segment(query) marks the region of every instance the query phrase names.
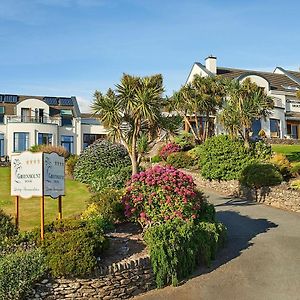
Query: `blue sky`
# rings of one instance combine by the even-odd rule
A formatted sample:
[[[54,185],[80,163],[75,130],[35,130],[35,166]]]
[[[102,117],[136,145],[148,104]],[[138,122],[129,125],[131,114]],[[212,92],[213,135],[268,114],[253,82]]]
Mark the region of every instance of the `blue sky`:
[[[300,67],[300,1],[255,0],[249,1],[177,0],[1,0],[0,2],[0,93],[39,95],[68,96],[75,95],[79,99],[82,111],[87,111],[95,89],[105,91],[119,81],[123,72],[136,75],[148,75],[162,72],[167,95],[169,95],[184,83],[194,61],[203,62],[207,55],[212,54],[218,57],[218,65],[222,66],[266,70],[272,71],[277,65],[295,70]]]

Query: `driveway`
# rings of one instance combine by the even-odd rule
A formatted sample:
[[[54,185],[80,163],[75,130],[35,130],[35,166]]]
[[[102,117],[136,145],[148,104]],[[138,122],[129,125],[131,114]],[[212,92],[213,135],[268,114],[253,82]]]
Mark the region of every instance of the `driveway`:
[[[218,195],[207,191],[210,201],[215,204],[217,212],[217,218],[228,227],[228,238],[227,245],[219,253],[211,268],[201,268],[196,271],[193,277],[179,287],[167,287],[163,289],[153,291],[135,298],[137,300],[169,300],[183,300],[220,299],[224,300],[247,299],[269,300],[284,299],[300,299],[300,214],[281,210],[247,201]]]

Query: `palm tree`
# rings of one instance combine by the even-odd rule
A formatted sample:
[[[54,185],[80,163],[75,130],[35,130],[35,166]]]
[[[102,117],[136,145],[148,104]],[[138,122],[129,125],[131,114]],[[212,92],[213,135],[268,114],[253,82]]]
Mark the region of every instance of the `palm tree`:
[[[195,75],[194,80],[184,86],[169,99],[169,111],[176,111],[182,117],[192,133],[196,141],[201,142],[205,140],[209,136],[210,122],[210,115],[215,114],[217,110],[222,104],[222,100],[225,95],[225,87],[224,80],[217,76],[213,77],[202,77],[198,75]],[[201,121],[199,124],[199,116],[205,116],[204,129]],[[191,117],[194,117],[195,127],[192,126],[191,121]]]
[[[270,113],[270,109],[274,108],[274,102],[272,98],[266,95],[263,89],[259,87],[249,79],[246,79],[242,84],[236,80],[230,82],[227,87],[227,93],[228,97],[225,102],[222,110],[219,115],[219,119],[224,127],[231,135],[235,136],[239,135],[244,139],[245,147],[249,147],[250,137],[249,133],[251,132],[252,123],[255,119],[266,118]]]
[[[161,131],[165,130],[166,132],[175,131],[179,125],[172,117],[164,116],[162,112],[166,102],[163,97],[164,88],[163,87],[163,80],[161,75],[157,75],[146,77],[137,77],[126,74],[124,74],[119,84],[116,85],[115,91],[109,89],[105,95],[97,91],[95,93],[92,108],[96,116],[98,116],[105,128],[110,129],[110,135],[113,139],[121,142],[126,148],[131,159],[132,167],[132,174],[136,174],[142,157],[145,152],[157,142]]]

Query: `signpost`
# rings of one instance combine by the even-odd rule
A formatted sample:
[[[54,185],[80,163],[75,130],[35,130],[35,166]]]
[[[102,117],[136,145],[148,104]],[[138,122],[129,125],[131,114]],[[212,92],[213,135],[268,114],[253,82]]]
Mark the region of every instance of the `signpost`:
[[[40,197],[41,221],[41,239],[44,240],[44,197],[49,196],[53,198],[58,198],[58,218],[62,219],[62,197],[65,193],[65,164],[64,157],[59,156],[57,153],[38,153],[24,152],[20,154],[12,156],[11,167],[11,196],[15,196],[16,224],[17,228],[19,225],[19,201],[20,197],[25,198]]]

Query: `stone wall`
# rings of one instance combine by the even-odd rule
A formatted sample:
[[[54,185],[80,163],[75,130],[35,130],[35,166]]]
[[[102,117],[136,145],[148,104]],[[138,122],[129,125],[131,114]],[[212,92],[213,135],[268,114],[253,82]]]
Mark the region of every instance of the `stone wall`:
[[[266,141],[266,142],[270,144],[284,144],[289,145],[300,144],[300,140],[296,139],[288,139],[272,138],[268,138],[264,140]]]
[[[55,300],[60,299],[79,299],[81,300],[96,299],[110,300],[115,299],[128,299],[139,294],[155,288],[155,278],[151,266],[149,257],[145,258],[141,258],[137,260],[133,260],[127,263],[122,263],[114,264],[108,267],[101,268],[95,278],[83,279],[50,279],[45,279],[35,285],[30,300],[37,299]]]
[[[225,181],[218,181],[214,180],[210,181],[202,178],[198,172],[194,172],[183,170],[187,173],[193,176],[196,183],[200,188],[202,187],[205,189],[214,191],[227,196],[239,197],[244,198],[269,205],[275,207],[292,211],[300,212],[300,191],[294,190],[290,188],[288,184],[284,182],[278,186],[270,187],[265,187],[258,190],[250,189],[245,187],[241,187],[237,180]]]

